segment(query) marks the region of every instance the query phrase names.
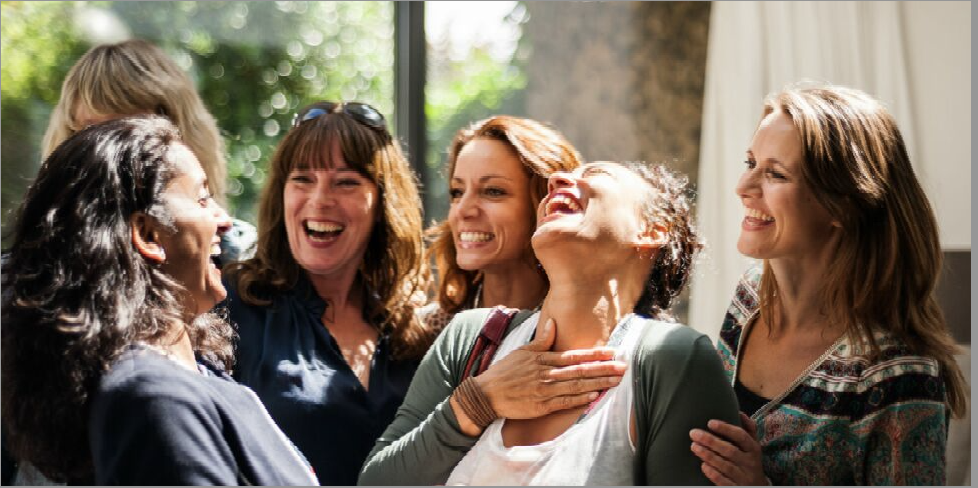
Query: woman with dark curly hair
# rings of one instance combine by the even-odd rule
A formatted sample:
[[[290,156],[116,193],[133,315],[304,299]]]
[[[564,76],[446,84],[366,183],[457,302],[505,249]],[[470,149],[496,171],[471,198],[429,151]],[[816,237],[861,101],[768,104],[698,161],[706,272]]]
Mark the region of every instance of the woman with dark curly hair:
[[[669,319],[668,308],[686,284],[695,251],[699,248],[685,192],[685,182],[662,167],[637,164],[591,163],[571,173],[556,173],[549,178],[549,192],[538,208],[538,225],[532,237],[533,250],[550,278],[550,287],[540,310],[524,310],[515,316],[492,361],[494,365],[508,363],[510,368],[488,369],[480,375],[465,377],[465,366],[488,310],[476,309],[457,314],[422,363],[394,423],[385,431],[360,477],[361,484],[565,485],[708,484],[695,455],[687,450],[689,431],[718,416],[737,423],[737,405],[733,390],[725,380],[721,362],[707,337]],[[559,379],[578,377],[589,365],[561,369],[599,346],[613,351],[616,361],[600,366],[609,370],[625,370],[625,375],[579,379],[601,392],[577,393]],[[542,414],[537,402],[514,403],[506,398],[519,391],[528,378],[548,378],[542,389],[564,390],[564,408]],[[533,352],[520,348],[528,343],[552,343],[553,358],[544,364],[538,360],[550,353]]]
[[[228,267],[230,285],[227,306],[240,334],[235,377],[255,390],[284,431],[307,455],[324,485],[351,485],[375,441],[394,417],[418,364],[435,335],[416,318],[415,308],[427,285],[427,269],[422,258],[421,202],[415,179],[403,153],[387,129],[383,116],[368,104],[318,102],[301,110],[270,161],[268,178],[259,203],[259,241],[255,258]]]
[[[231,484],[311,484],[317,482],[301,455],[283,436],[252,392],[232,381],[224,371],[231,365],[233,331],[225,321],[207,312],[227,295],[212,259],[219,251],[220,234],[230,227],[229,217],[211,198],[203,169],[172,123],[161,117],[149,116],[116,120],[82,130],[57,147],[45,161],[18,212],[12,230],[12,245],[6,266],[2,337],[2,410],[11,451],[53,480],[87,484],[156,484],[160,485]]]

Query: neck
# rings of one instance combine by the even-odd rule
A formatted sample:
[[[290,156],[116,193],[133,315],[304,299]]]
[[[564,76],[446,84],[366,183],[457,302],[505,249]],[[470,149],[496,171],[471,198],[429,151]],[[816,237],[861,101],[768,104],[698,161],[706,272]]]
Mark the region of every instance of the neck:
[[[500,270],[487,270],[483,273],[482,290],[482,295],[479,300],[479,307],[493,307],[501,305],[511,308],[526,309],[532,309],[537,307],[543,299],[547,290],[547,285],[542,275],[532,267],[527,265],[521,265],[515,268]]]
[[[844,329],[844,324],[828,325],[822,292],[824,280],[823,274],[825,265],[817,260],[797,260],[775,259],[769,262],[778,286],[778,296],[780,307],[773,323],[773,333],[785,333],[792,334],[816,328],[835,328]]]
[[[552,350],[559,351],[596,347],[606,344],[613,330],[623,317],[631,313],[640,297],[650,264],[648,260],[641,261],[637,259],[622,266],[611,266],[596,270],[583,267],[579,261],[571,260],[560,266],[546,266],[551,280],[551,287],[544,300],[540,318],[541,324],[551,317],[556,322],[556,336]]]
[[[163,349],[179,362],[196,372],[197,366],[194,350],[185,325],[181,324],[172,328],[171,332],[162,338],[157,345],[159,347]]]
[[[337,276],[314,275],[306,272],[308,277],[317,293],[327,304],[327,310],[331,307],[335,310],[343,310],[351,306],[358,306],[362,298],[360,293],[361,287],[357,274],[357,269],[354,268],[343,272]]]

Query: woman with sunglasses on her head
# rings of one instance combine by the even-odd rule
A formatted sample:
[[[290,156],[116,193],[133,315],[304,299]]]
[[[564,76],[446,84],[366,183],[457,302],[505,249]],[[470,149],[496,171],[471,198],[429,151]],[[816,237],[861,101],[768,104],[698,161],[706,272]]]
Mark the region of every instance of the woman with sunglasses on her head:
[[[386,128],[383,116],[366,104],[321,102],[302,109],[274,153],[259,205],[259,241],[255,257],[228,267],[230,319],[240,328],[235,378],[254,389],[283,430],[307,456],[324,485],[353,485],[370,448],[392,419],[402,401],[418,363],[435,336],[416,317],[413,296],[426,290],[428,276],[422,257],[421,201],[413,174],[401,150]]]
[[[491,367],[479,376],[462,377],[466,363],[488,309],[460,312],[439,336],[420,366],[403,405],[360,475],[361,484],[568,485],[707,484],[696,457],[687,450],[689,430],[718,417],[737,423],[736,397],[724,376],[721,362],[707,337],[668,319],[669,305],[685,286],[699,242],[693,227],[684,182],[664,168],[633,164],[591,163],[569,173],[555,172],[549,179],[549,193],[540,205],[532,246],[551,283],[540,309],[518,313],[493,359],[493,365],[523,361],[524,367],[515,382]],[[510,409],[500,399],[524,377],[557,380],[579,376],[590,364],[564,369],[561,360],[579,361],[597,346],[612,351],[615,361],[601,364],[602,370],[625,370],[624,375],[580,380],[602,390],[565,396],[565,407],[542,415],[531,410]],[[545,366],[526,356],[513,358],[521,346],[534,342],[551,343],[557,359]],[[541,389],[562,390],[561,381],[552,381]]]
[[[53,480],[85,485],[307,485],[317,483],[309,466],[273,423],[252,391],[232,381],[225,371],[232,361],[231,326],[208,311],[227,294],[212,259],[218,252],[219,235],[231,226],[227,214],[210,196],[207,177],[191,150],[180,141],[177,129],[164,117],[143,116],[101,123],[74,134],[50,154],[27,193],[14,221],[2,321],[2,414],[12,452]]]
[[[764,264],[743,276],[721,329],[718,347],[740,401],[745,429],[718,422],[692,432],[692,449],[703,461],[702,469],[716,484],[859,485],[941,485],[945,483],[945,449],[949,416],[966,414],[969,389],[954,358],[956,347],[933,295],[942,261],[936,218],[915,175],[895,120],[878,101],[858,90],[841,87],[794,87],[769,97],[747,153],[746,169],[735,190],[746,210],[737,249]]]

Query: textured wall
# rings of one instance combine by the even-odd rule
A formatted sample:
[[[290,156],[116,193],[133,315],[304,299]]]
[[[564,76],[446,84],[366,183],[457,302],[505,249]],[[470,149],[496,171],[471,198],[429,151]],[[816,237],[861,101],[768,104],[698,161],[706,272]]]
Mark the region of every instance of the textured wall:
[[[710,2],[531,2],[526,3],[530,17],[523,30],[531,48],[527,73],[526,112],[528,116],[551,123],[563,132],[587,160],[640,160],[665,163],[688,176],[693,185],[697,180]],[[679,320],[687,322],[688,290],[679,297],[673,309]]]
[[[641,160],[665,162],[696,180],[710,2],[526,2],[530,17],[523,31],[531,46],[526,107],[528,116],[551,122],[565,133],[588,160]]]

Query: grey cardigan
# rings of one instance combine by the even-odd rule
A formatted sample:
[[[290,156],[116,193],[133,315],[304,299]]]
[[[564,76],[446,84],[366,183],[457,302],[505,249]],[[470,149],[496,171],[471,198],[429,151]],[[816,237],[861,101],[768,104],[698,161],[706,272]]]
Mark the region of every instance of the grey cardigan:
[[[636,484],[669,485],[711,484],[701,471],[701,462],[690,450],[689,431],[694,428],[705,429],[709,419],[718,419],[739,425],[738,404],[718,356],[708,337],[689,328],[655,322],[648,328],[669,327],[673,329],[665,334],[644,334],[635,356],[634,393],[638,437],[634,478]],[[463,368],[490,309],[477,309],[459,313],[439,336],[422,361],[394,421],[378,440],[361,471],[358,483],[362,485],[443,485],[454,468],[479,438],[463,434],[447,399],[460,382]],[[511,330],[528,318],[534,311],[525,310],[518,313],[510,325]]]

